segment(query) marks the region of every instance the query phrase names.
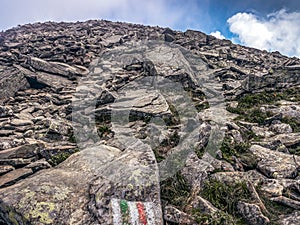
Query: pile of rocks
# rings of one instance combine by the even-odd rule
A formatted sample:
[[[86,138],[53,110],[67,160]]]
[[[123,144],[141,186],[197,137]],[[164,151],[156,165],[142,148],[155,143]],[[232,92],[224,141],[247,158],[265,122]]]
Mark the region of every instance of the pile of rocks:
[[[297,224],[300,218],[300,115],[300,59],[283,56],[277,52],[271,53],[233,44],[227,40],[221,40],[197,31],[178,32],[162,28],[107,21],[88,21],[73,23],[38,23],[21,26],[0,33],[0,224],[119,224],[127,222],[133,224],[276,224]]]

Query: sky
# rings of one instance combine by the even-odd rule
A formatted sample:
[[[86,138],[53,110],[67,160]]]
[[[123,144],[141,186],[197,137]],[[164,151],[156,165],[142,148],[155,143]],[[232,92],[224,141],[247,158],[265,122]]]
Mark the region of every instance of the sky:
[[[22,24],[37,22],[54,21],[84,21],[90,19],[103,19],[115,21],[120,21],[165,27],[169,27],[176,30],[184,31],[190,29],[198,30],[216,37],[229,39],[235,43],[270,51],[278,51],[286,55],[300,57],[300,0],[0,0],[0,31]]]

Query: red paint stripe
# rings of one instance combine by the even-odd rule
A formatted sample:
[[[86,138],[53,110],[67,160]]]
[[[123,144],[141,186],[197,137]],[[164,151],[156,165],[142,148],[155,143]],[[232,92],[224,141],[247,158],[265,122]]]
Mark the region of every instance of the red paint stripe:
[[[144,205],[142,204],[144,203],[138,202],[136,204],[138,210],[140,223],[144,224],[142,225],[147,225],[147,219]]]

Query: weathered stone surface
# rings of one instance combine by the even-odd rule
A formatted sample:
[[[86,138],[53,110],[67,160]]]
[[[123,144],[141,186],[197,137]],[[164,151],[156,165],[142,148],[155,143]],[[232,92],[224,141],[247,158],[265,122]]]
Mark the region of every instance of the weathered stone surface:
[[[0,33],[0,181],[5,183],[0,190],[0,224],[112,224],[112,218],[121,225],[118,204],[126,202],[134,218],[139,212],[132,210],[139,201],[144,202],[149,214],[156,214],[153,224],[167,224],[170,218],[180,224],[195,224],[192,208],[203,209],[205,216],[224,224],[231,223],[233,218],[225,207],[219,209],[198,195],[204,182],[210,178],[229,185],[245,182],[252,198],[239,203],[241,212],[249,223],[263,224],[268,222],[261,212],[286,224],[297,224],[299,214],[276,216],[260,198],[283,200],[286,206],[298,207],[299,195],[299,133],[299,59],[286,57],[277,52],[271,53],[241,46],[195,31],[178,32],[163,28],[95,20],[75,23],[38,23],[21,26]],[[158,167],[161,181],[179,172],[184,186],[188,185],[190,189],[181,196],[186,204],[182,208],[162,201],[165,211],[161,213]],[[174,182],[166,190],[178,191]],[[222,141],[224,137],[231,140],[229,145]],[[43,147],[32,147],[43,142]],[[242,100],[245,106],[239,108]]]
[[[279,224],[286,225],[293,225],[298,223],[300,219],[300,215],[299,211],[297,211],[293,213],[286,216],[282,216],[285,218],[282,218],[279,222],[281,223]]]
[[[267,193],[271,196],[282,196],[283,194],[284,186],[280,184],[280,182],[278,180],[274,179],[266,179],[261,186],[261,190]]]
[[[29,164],[30,165],[25,166],[25,168],[29,168],[32,169],[33,172],[36,172],[42,169],[46,169],[51,168],[51,166],[45,159],[41,159],[41,160],[36,161]]]
[[[75,75],[80,75],[84,74],[88,72],[86,69],[84,71],[81,66],[80,70],[78,67],[73,67],[67,64],[58,62],[48,62],[38,58],[34,57],[28,57],[27,60],[27,64],[31,67],[39,71],[47,72],[48,73],[55,74],[70,78]]]
[[[155,183],[155,174],[151,168],[152,159],[147,158],[151,155],[145,155],[145,146],[140,143],[138,143],[122,153],[118,149],[103,145],[92,147],[72,156],[57,168],[38,173],[34,176],[19,183],[17,185],[6,188],[0,191],[1,201],[2,208],[6,206],[13,207],[18,212],[22,213],[25,219],[29,220],[34,224],[68,224],[72,223],[83,224],[89,224],[102,223],[112,220],[112,216],[106,210],[112,197],[130,199],[134,196],[141,201],[150,201],[156,204],[160,208],[158,187]],[[144,156],[144,168],[140,166],[137,160]],[[60,212],[69,216],[65,217],[56,217],[56,212]],[[130,188],[129,184],[141,190],[141,192],[131,192],[131,190],[138,190]],[[120,159],[128,158],[128,163],[123,165]],[[13,192],[18,194],[13,198],[10,196]],[[157,215],[158,224],[163,223],[159,219],[159,215]],[[97,198],[101,192],[104,198]],[[94,197],[90,199],[88,193]],[[7,215],[2,216],[2,218],[7,218]],[[154,176],[154,181],[150,176]],[[13,219],[9,219],[8,223]]]
[[[266,148],[262,147],[258,145],[252,145],[250,149],[251,152],[258,157],[260,161],[258,163],[258,169],[266,176],[270,178],[293,178],[298,175],[297,174],[298,170],[298,165],[296,164],[294,159],[292,155],[287,154],[270,150]],[[300,157],[297,156],[296,159],[298,162],[300,159]]]
[[[20,126],[33,125],[33,122],[30,120],[18,119],[14,119],[10,121],[11,125],[16,126]]]
[[[268,139],[268,141],[274,141],[278,140],[282,143],[287,147],[288,147],[299,144],[300,142],[300,133],[288,133],[286,134],[279,134],[273,137]]]
[[[195,199],[192,200],[191,204],[192,208],[202,210],[200,211],[204,214],[213,214],[219,210],[210,203],[210,202],[203,198],[199,196],[196,196]]]
[[[0,117],[6,117],[14,115],[13,114],[13,112],[11,108],[6,106],[0,106]]]
[[[14,130],[0,130],[0,137],[6,137],[14,134]]]
[[[193,224],[191,216],[179,210],[172,206],[166,206],[164,210],[164,218],[165,220],[173,223],[182,224]]]
[[[20,66],[16,67],[23,73],[31,87],[37,88],[40,87],[40,88],[45,87],[50,87],[54,89],[55,90],[59,90],[63,88],[65,86],[71,86],[72,83],[73,82],[68,79],[60,76],[59,75],[55,75],[49,76],[49,74],[44,72],[37,72],[35,73],[31,71]]]
[[[31,169],[21,168],[22,169],[17,169],[5,174],[1,176],[0,185],[0,187],[4,187],[15,183],[21,179],[22,179],[32,174],[32,170]]]
[[[44,148],[44,144],[40,143],[37,143],[33,144],[29,144],[25,145],[10,149],[8,149],[0,151],[0,159],[4,159],[21,158],[29,158],[35,156]]]
[[[272,201],[282,204],[295,209],[298,210],[300,210],[300,202],[295,200],[293,200],[289,198],[282,196],[277,197],[271,198]]]
[[[0,165],[0,176],[13,170],[14,170],[14,167],[7,165]]]
[[[5,67],[4,68],[0,67],[0,103],[2,103],[2,102],[10,97],[14,96],[17,91],[27,86],[28,86],[27,80],[25,78],[18,70],[12,69]]]
[[[182,174],[193,187],[193,188],[197,189],[203,184],[204,180],[208,177],[208,173],[214,170],[213,166],[208,162],[204,160],[199,159],[196,155],[197,154],[192,154],[187,158],[185,166],[181,171]]]
[[[273,124],[270,126],[270,130],[278,134],[285,134],[292,133],[293,130],[292,129],[290,125],[288,124],[280,123],[278,124]]]
[[[262,225],[269,224],[270,220],[265,216],[262,213],[259,207],[260,206],[254,205],[256,204],[251,204],[244,202],[240,202],[237,204],[237,208],[239,212],[248,223],[252,225]]]

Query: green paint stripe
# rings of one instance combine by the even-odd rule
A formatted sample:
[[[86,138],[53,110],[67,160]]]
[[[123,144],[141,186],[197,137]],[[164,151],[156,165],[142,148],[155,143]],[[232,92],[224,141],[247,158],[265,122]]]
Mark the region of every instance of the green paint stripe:
[[[120,202],[120,206],[122,217],[122,225],[131,225],[130,221],[129,208],[128,204],[126,200],[121,200]]]

